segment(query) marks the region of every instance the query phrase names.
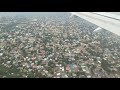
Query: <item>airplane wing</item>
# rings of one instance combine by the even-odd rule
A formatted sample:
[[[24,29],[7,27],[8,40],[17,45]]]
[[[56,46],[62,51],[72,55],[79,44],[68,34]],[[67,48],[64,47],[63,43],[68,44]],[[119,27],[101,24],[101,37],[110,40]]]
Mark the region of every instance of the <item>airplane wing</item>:
[[[105,28],[104,29],[109,31],[120,36],[120,13],[118,12],[119,13],[115,12],[117,13],[103,12],[71,12],[72,15],[75,15],[84,19],[94,24],[95,24],[101,28]]]

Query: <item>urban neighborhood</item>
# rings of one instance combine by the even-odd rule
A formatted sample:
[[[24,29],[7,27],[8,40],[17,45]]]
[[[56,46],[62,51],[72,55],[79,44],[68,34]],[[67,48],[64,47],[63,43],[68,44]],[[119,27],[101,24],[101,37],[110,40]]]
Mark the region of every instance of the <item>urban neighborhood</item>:
[[[30,17],[24,16],[1,16],[0,19],[0,78],[119,78],[120,76],[120,37],[108,31],[103,29],[99,31],[95,32],[94,31],[98,26],[95,25],[81,18],[76,16],[70,17],[70,14],[66,12],[64,15],[46,16],[28,16]]]

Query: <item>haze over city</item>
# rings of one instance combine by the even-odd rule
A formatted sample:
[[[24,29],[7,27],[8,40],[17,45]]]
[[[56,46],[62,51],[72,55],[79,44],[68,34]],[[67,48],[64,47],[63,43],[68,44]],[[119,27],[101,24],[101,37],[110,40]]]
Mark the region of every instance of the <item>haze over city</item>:
[[[86,20],[82,18],[75,15],[71,16],[70,12],[0,12],[0,68],[0,78],[120,78],[120,37],[117,35]],[[21,16],[25,16],[26,17],[21,17]],[[31,17],[28,16],[33,16]]]

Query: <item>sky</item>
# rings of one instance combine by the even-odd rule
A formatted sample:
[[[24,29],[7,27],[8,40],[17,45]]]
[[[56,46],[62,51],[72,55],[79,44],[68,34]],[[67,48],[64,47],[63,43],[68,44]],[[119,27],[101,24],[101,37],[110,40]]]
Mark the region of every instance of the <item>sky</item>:
[[[26,16],[36,15],[40,15],[44,16],[49,15],[63,15],[67,12],[0,12],[0,15],[26,15],[24,16],[28,15]]]

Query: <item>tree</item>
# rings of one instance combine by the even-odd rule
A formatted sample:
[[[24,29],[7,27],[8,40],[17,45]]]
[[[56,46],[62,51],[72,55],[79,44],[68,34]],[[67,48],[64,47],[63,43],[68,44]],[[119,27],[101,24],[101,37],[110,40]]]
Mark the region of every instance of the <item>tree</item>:
[[[75,60],[78,60],[80,58],[78,57],[80,56],[76,55],[74,56]]]

